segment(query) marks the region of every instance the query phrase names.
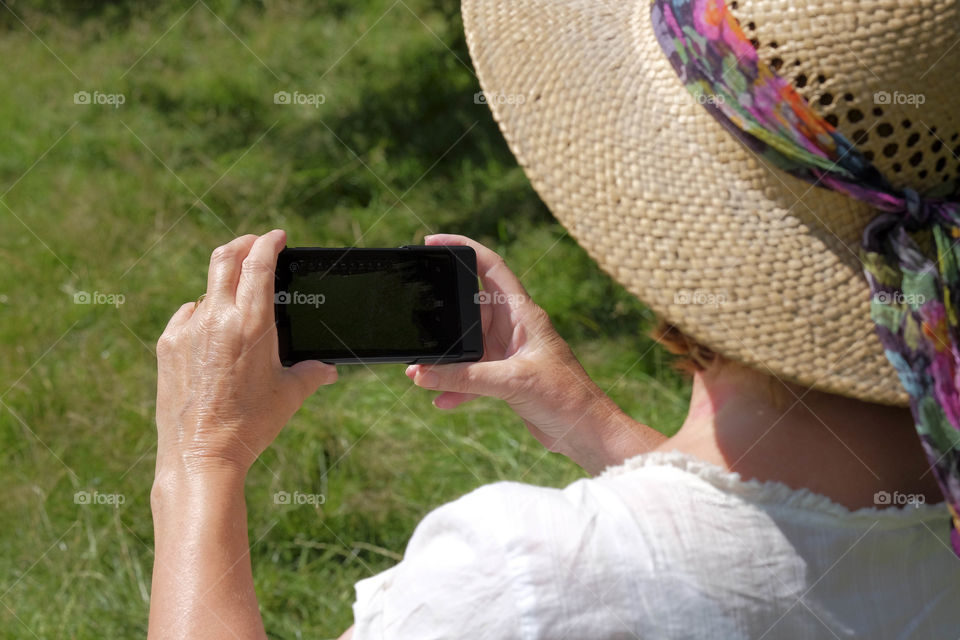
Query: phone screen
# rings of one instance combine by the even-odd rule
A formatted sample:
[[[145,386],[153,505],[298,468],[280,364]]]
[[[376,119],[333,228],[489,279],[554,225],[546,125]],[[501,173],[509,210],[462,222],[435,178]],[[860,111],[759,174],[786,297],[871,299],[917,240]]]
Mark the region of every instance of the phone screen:
[[[464,335],[475,331],[463,325],[466,319],[479,324],[479,313],[464,312],[462,287],[469,286],[469,273],[465,284],[459,282],[464,266],[462,256],[446,248],[413,247],[396,249],[285,249],[278,263],[275,299],[281,358],[287,362],[310,359],[344,362],[377,361],[455,360],[464,358]],[[474,253],[473,286],[466,294],[476,290],[475,257]]]

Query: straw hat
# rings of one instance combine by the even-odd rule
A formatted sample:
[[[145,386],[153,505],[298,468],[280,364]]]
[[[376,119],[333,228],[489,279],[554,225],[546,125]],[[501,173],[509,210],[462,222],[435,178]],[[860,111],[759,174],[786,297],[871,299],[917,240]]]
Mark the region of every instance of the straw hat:
[[[545,204],[602,268],[657,312],[705,345],[733,359],[803,385],[879,403],[906,405],[908,400],[874,333],[869,310],[869,292],[858,255],[862,230],[876,212],[844,195],[811,185],[766,164],[724,130],[682,85],[653,34],[648,0],[462,0],[466,39],[485,97],[509,145]],[[950,2],[740,0],[727,3],[764,59],[868,157],[894,186],[925,192],[956,193],[960,164],[960,112],[956,85],[960,72],[960,3]]]

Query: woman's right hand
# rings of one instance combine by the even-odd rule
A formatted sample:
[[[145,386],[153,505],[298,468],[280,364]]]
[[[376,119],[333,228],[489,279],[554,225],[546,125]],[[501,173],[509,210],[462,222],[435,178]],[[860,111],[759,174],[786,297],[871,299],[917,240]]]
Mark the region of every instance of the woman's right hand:
[[[544,310],[534,303],[516,277],[496,253],[470,238],[457,235],[439,234],[426,237],[426,245],[464,245],[472,247],[477,255],[478,270],[484,291],[481,313],[484,342],[484,356],[479,362],[432,365],[410,365],[405,373],[420,387],[442,391],[433,402],[439,409],[450,409],[478,396],[489,396],[504,400],[525,422],[531,433],[548,449],[568,456],[591,473],[602,471],[607,466],[618,464],[628,457],[650,450],[666,439],[660,433],[630,419],[588,376],[565,341],[557,333]]]

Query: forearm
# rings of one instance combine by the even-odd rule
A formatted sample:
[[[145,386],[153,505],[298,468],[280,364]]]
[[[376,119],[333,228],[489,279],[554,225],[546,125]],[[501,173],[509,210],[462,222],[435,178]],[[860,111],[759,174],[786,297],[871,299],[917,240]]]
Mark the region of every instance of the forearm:
[[[151,497],[155,532],[155,556],[148,637],[152,640],[164,638],[266,638],[255,593],[250,562],[243,475],[232,470],[201,474],[178,471],[158,471]]]
[[[612,399],[606,398],[610,405],[607,409],[607,416],[603,423],[601,438],[604,444],[603,449],[606,455],[605,466],[613,466],[621,464],[628,458],[652,451],[668,440],[667,436],[647,425],[633,419],[615,404]]]

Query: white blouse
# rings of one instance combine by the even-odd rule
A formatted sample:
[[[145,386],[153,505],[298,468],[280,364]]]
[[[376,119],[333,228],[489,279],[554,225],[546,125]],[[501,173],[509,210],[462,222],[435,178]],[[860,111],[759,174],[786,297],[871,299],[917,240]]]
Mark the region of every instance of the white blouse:
[[[954,638],[960,637],[960,561],[950,549],[947,508],[942,504],[851,511],[824,496],[775,482],[744,481],[738,475],[678,452],[640,454],[594,478],[580,480],[561,490],[508,482],[489,484],[431,512],[416,528],[401,563],[356,585],[354,640],[459,638],[584,640],[622,638],[661,639]]]

